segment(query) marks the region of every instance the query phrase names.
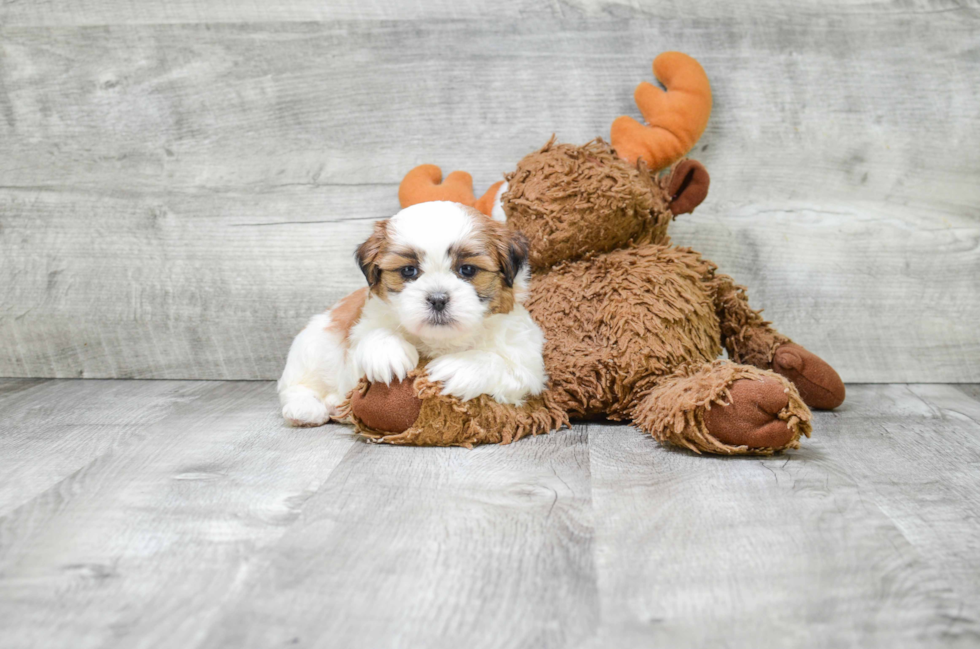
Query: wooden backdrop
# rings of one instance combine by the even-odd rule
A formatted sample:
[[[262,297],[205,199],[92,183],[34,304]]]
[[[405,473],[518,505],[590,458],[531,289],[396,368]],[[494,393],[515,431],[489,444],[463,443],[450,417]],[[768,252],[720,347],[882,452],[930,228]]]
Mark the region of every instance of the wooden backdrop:
[[[711,78],[716,100],[712,120],[694,154],[712,173],[711,195],[695,215],[680,217],[673,230],[675,241],[698,248],[750,289],[751,300],[786,333],[832,362],[847,381],[980,381],[980,9],[974,0],[766,0],[750,4],[725,0],[642,2],[498,0],[438,0],[434,2],[209,0],[5,0],[0,3],[0,376],[268,379],[278,377],[289,342],[308,317],[363,283],[351,253],[376,219],[395,212],[397,183],[407,170],[423,161],[472,172],[481,190],[555,132],[562,141],[579,142],[605,135],[617,114],[636,114],[630,95],[637,81],[652,80],[650,61],[660,51],[678,49],[699,58]]]

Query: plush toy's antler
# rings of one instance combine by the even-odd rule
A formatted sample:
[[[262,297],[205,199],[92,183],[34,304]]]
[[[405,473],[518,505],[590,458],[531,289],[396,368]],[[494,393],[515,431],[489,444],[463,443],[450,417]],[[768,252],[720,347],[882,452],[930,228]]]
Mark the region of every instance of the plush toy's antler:
[[[706,127],[712,106],[712,97],[709,81],[701,65],[694,59],[680,52],[664,52],[653,61],[654,76],[667,88],[666,92],[646,82],[639,83],[634,93],[634,100],[649,125],[645,126],[628,116],[621,116],[612,123],[610,142],[619,155],[634,165],[641,156],[651,170],[664,169],[682,157],[694,146]]]
[[[497,192],[503,181],[495,183],[478,201],[473,193],[471,175],[463,171],[453,171],[443,182],[441,169],[435,165],[425,164],[416,167],[406,174],[400,184],[398,196],[402,208],[415,204],[432,201],[452,201],[475,207],[486,215],[490,216]]]

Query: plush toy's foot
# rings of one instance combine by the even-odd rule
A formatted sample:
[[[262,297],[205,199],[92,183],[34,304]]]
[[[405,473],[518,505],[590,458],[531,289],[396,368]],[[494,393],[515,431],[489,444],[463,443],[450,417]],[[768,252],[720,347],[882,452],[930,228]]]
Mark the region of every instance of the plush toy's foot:
[[[836,371],[826,362],[800,345],[793,343],[786,343],[777,348],[773,356],[772,370],[785,377],[795,385],[804,401],[809,407],[819,409],[832,409],[841,405],[845,398],[845,386]]]
[[[789,397],[782,382],[772,377],[764,377],[760,380],[752,379],[738,379],[728,387],[729,395],[727,403],[713,403],[703,415],[703,422],[708,432],[720,441],[728,445],[758,448],[785,448],[798,437],[798,433],[792,430],[786,421],[779,418],[779,414],[789,406]]]
[[[697,452],[724,454],[752,454],[763,455],[790,448],[798,448],[800,436],[809,436],[811,415],[796,389],[787,379],[770,371],[724,361],[717,361],[699,366],[686,367],[667,377],[641,399],[633,411],[634,423],[660,441],[680,445]]]

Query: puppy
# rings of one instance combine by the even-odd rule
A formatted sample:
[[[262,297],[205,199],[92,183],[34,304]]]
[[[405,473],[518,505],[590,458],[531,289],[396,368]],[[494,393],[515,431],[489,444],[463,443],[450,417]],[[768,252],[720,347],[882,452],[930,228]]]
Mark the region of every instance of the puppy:
[[[528,287],[527,242],[523,236],[474,209],[456,203],[440,201],[414,205],[375,225],[372,235],[357,249],[356,259],[369,285],[345,298],[326,313],[315,316],[293,342],[278,386],[283,417],[296,426],[315,426],[340,417],[339,407],[362,375],[374,383],[402,379],[417,366],[420,356],[429,359],[426,369],[430,379],[443,382],[443,393],[467,400],[486,393],[499,402],[517,405],[544,389],[546,381],[543,359],[543,334],[521,304]]]

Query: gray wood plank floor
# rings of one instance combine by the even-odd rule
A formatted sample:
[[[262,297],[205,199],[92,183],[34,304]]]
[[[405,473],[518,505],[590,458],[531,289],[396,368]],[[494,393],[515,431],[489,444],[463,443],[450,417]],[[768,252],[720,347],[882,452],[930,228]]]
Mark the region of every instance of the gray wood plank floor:
[[[265,382],[86,381],[0,380],[0,644],[5,647],[533,647],[750,646],[875,647],[978,646],[980,631],[980,388],[970,385],[851,385],[842,410],[816,414],[815,435],[797,451],[771,458],[714,458],[667,449],[626,426],[592,424],[506,446],[465,449],[391,448],[365,444],[341,426],[290,430],[278,419],[274,387]]]

